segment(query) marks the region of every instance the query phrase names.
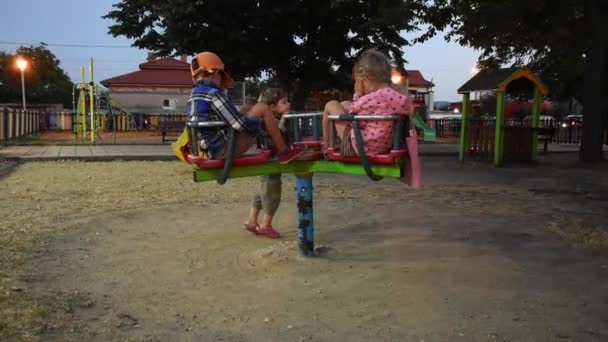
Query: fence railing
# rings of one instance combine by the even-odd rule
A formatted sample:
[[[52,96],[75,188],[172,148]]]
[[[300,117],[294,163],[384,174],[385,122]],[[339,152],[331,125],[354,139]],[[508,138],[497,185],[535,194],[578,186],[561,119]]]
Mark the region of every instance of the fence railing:
[[[43,131],[51,130],[68,131],[74,132],[80,129],[82,118],[77,118],[75,113],[69,111],[53,112],[26,110],[26,111],[4,107],[0,107],[0,144]],[[127,113],[121,112],[113,115],[101,114],[97,115],[98,127],[103,131],[118,131],[149,130],[160,131],[162,124],[170,121],[183,122],[187,121],[187,114],[161,114]],[[539,123],[539,129],[545,140],[551,143],[568,144],[580,144],[583,128],[583,122],[579,119],[541,119]],[[427,119],[427,124],[436,130],[437,138],[459,138],[461,129],[461,119],[457,118]],[[471,118],[469,127],[483,127],[479,132],[474,131],[475,137],[471,140],[477,145],[470,147],[489,153],[484,147],[491,138],[492,127],[495,127],[495,118]],[[302,135],[320,135],[320,130],[320,122],[320,117],[307,117],[290,121],[287,128]],[[506,119],[504,125],[505,130],[533,127],[530,117],[522,119]],[[85,124],[90,125],[90,119],[86,118]]]
[[[436,134],[438,138],[442,138],[459,137],[461,128],[461,118],[444,118],[442,119],[431,119],[426,121],[428,125],[436,130]]]
[[[26,110],[18,110],[2,107],[0,109],[0,143],[4,143],[16,139],[27,136],[40,131],[40,125],[39,112]]]
[[[80,125],[86,125],[88,130],[90,126],[90,119],[88,116],[84,118],[78,118],[76,113],[70,111],[54,112],[27,110],[26,111],[4,107],[0,107],[0,143],[6,143],[10,141],[44,131],[62,131],[77,132],[84,128]],[[174,121],[186,122],[187,114],[162,114],[126,113],[122,112],[113,115],[101,114],[96,115],[96,126],[100,131],[109,132],[115,131],[119,132],[141,130],[159,130],[163,122]]]
[[[538,126],[547,140],[552,143],[565,144],[580,144],[582,136],[583,122],[581,119],[565,119],[561,120],[553,119],[541,119]],[[511,119],[505,120],[505,128],[514,127],[519,127],[528,128],[532,127],[532,122],[530,118],[526,118],[522,119]]]
[[[158,130],[164,121],[186,121],[187,114],[162,114],[158,115],[154,114],[134,113],[118,113],[113,116],[103,114],[99,114],[96,119],[100,121],[102,131],[113,131],[113,125],[116,125],[116,131],[151,130]],[[42,130],[61,130],[68,131],[73,130],[78,126],[76,114],[71,112],[60,112],[56,113],[41,113],[41,122]],[[86,117],[86,125],[90,124],[90,118]]]
[[[579,119],[570,120],[546,119],[539,120],[539,128],[544,128],[543,132],[551,132],[547,137],[548,141],[552,143],[565,144],[580,144],[583,127],[583,121]],[[433,119],[427,120],[427,124],[436,130],[437,137],[443,138],[456,137],[460,137],[461,122],[461,118],[446,118],[444,119]],[[505,129],[512,127],[519,127],[532,128],[532,122],[530,118],[522,119],[506,119],[504,125]],[[495,118],[476,118],[469,120],[471,124],[476,126],[483,125],[484,127],[495,126]]]

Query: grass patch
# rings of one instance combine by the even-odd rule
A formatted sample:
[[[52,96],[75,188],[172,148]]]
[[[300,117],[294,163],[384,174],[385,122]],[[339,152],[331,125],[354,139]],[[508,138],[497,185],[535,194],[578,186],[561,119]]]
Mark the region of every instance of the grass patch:
[[[546,226],[549,230],[559,236],[563,239],[569,242],[582,247],[592,252],[601,254],[608,255],[608,228],[594,223],[589,220],[582,218],[577,219],[572,219],[559,222],[551,222]]]

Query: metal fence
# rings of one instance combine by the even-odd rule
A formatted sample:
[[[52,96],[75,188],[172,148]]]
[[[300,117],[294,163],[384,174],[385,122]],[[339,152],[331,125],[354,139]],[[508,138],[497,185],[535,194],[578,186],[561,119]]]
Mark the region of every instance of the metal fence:
[[[555,119],[541,119],[539,122],[539,127],[538,131],[551,143],[564,144],[580,144],[583,128],[583,121],[580,119],[561,120]],[[436,130],[437,137],[442,138],[459,137],[461,128],[461,118],[446,118],[444,119],[433,119],[427,120],[427,124]],[[504,125],[505,129],[511,129],[515,127],[528,128],[532,128],[532,122],[530,118],[522,119],[506,119]],[[495,118],[476,118],[470,120],[471,125],[475,126],[479,126],[490,127],[495,126]]]
[[[164,114],[128,113],[121,112],[113,116],[104,114],[96,115],[99,121],[103,131],[113,131],[116,125],[116,131],[153,130],[157,130],[161,127],[162,122],[173,121],[181,121],[185,122],[188,114]],[[74,130],[77,125],[75,113],[66,111],[64,112],[51,112],[41,113],[41,130],[60,130],[67,131]],[[91,124],[88,117],[86,117],[87,124]]]
[[[565,119],[561,120],[553,119],[540,119],[537,131],[547,142],[562,144],[580,144],[582,136],[583,126],[583,121],[580,119]],[[532,125],[531,119],[527,118],[522,119],[511,119],[505,120],[505,128],[514,127],[530,128]]]
[[[83,129],[80,125],[85,124],[89,127],[91,118],[87,117],[78,119],[76,113],[69,111],[53,112],[28,110],[24,111],[5,107],[0,107],[0,143],[5,143],[37,133],[45,131],[60,131],[77,132]],[[183,122],[185,127],[185,122],[187,118],[187,114],[175,113],[177,114],[163,114],[127,113],[121,112],[113,115],[109,115],[102,113],[96,115],[96,124],[99,130],[103,132],[122,132],[143,130],[160,131],[162,126],[166,123],[174,123]]]
[[[444,118],[442,119],[431,119],[426,121],[428,125],[436,130],[436,135],[438,138],[442,138],[459,137],[461,128],[461,118]]]

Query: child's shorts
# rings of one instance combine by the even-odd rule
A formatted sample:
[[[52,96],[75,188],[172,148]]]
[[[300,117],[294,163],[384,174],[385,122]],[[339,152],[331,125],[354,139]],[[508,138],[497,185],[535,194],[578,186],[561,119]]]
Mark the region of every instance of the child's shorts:
[[[351,124],[347,122],[347,124],[344,131],[342,136],[340,138],[340,152],[342,156],[349,157],[354,157],[358,156],[357,152],[353,145],[353,141],[351,139],[351,133],[353,129]]]
[[[279,207],[281,199],[282,185],[281,174],[271,174],[267,175],[259,176],[259,182],[257,191],[254,193],[252,206],[258,210],[262,210],[269,215],[274,215]]]

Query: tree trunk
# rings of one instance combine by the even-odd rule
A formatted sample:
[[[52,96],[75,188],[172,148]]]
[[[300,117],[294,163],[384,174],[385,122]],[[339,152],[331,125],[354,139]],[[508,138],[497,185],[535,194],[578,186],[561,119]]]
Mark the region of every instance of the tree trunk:
[[[300,81],[295,91],[292,101],[292,108],[296,111],[302,112],[305,108],[306,101],[310,93],[310,86],[304,82]]]
[[[587,56],[587,61],[584,79],[584,86],[585,92],[583,96],[584,101],[583,114],[583,132],[579,157],[581,161],[588,162],[596,162],[603,159],[603,153],[602,149],[606,106],[603,97],[607,90],[608,74],[606,59],[608,58],[608,35],[605,35],[602,22],[608,12],[608,6],[604,5],[604,0],[586,0],[585,17],[591,28],[590,32],[592,39],[592,43],[591,48]]]

